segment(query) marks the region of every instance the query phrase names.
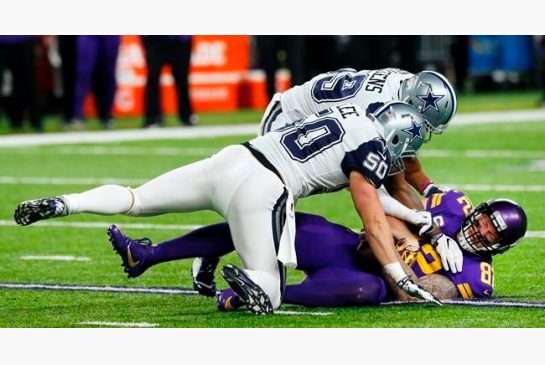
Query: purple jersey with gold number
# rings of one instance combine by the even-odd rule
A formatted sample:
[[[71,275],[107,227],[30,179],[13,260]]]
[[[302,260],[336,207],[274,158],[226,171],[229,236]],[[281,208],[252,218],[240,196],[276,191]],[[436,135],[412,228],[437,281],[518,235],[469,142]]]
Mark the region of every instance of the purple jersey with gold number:
[[[415,253],[404,252],[402,256],[418,277],[431,274],[438,274],[448,277],[455,285],[460,296],[465,299],[478,298],[487,298],[492,295],[494,283],[494,272],[492,266],[492,260],[464,252],[463,271],[456,274],[443,270],[440,256],[429,242],[421,241],[419,251]],[[434,221],[440,228],[443,233],[455,239],[465,219],[474,209],[470,200],[462,192],[450,191],[445,193],[431,195],[426,204],[426,210],[431,213]]]

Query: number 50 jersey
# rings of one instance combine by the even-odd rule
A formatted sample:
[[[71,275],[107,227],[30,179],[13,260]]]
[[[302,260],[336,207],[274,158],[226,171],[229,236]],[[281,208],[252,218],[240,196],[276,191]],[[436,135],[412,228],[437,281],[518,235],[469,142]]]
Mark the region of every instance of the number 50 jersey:
[[[302,120],[296,121],[282,129],[251,140],[250,144],[264,155],[279,171],[295,199],[314,194],[335,191],[348,186],[348,176],[352,170],[360,172],[377,188],[381,186],[390,168],[391,161],[390,154],[382,137],[382,126],[368,118],[361,107],[351,104],[346,104],[327,109]]]

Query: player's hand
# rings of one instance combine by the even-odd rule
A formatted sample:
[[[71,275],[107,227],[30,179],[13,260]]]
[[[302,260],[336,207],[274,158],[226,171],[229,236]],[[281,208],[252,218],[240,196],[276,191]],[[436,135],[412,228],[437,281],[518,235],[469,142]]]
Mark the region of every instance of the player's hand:
[[[440,186],[432,183],[426,187],[422,193],[423,196],[427,198],[434,194],[438,194],[447,192],[451,190],[453,188]]]
[[[421,226],[419,233],[420,237],[424,234],[430,233],[433,228],[433,223],[431,213],[426,211],[420,211],[412,210],[412,213],[407,217],[407,221],[412,224],[417,226]]]
[[[441,233],[433,237],[431,242],[434,247],[441,258],[442,264],[444,269],[451,272],[455,274],[462,271],[463,267],[463,254],[458,244],[455,240],[448,236]]]
[[[407,276],[397,282],[397,285],[409,295],[413,297],[419,298],[428,301],[432,302],[442,307],[442,302],[438,299],[432,294],[420,286],[415,283],[410,277],[411,276]]]

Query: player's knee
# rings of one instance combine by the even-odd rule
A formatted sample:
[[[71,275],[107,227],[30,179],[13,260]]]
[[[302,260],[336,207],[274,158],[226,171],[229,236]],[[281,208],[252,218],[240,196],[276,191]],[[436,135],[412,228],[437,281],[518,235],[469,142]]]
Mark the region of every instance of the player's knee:
[[[139,197],[138,193],[138,189],[133,189],[129,187],[127,187],[127,188],[131,195],[132,201],[131,205],[129,209],[126,213],[126,215],[133,216],[139,216],[141,213],[141,200]]]
[[[383,279],[379,277],[373,276],[369,276],[359,285],[355,288],[352,294],[352,304],[357,306],[368,305],[377,305],[384,301],[386,297],[387,293],[386,285]]]

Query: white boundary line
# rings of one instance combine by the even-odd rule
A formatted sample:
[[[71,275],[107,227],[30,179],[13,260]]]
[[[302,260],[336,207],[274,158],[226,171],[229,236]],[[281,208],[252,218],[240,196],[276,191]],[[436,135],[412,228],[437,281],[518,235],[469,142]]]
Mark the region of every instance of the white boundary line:
[[[111,222],[70,222],[48,221],[41,221],[28,227],[48,227],[65,228],[69,227],[76,228],[87,228],[92,229],[96,228],[105,229],[111,225]],[[191,230],[203,227],[203,225],[183,225],[167,224],[121,223],[117,225],[123,228],[136,229],[165,230],[182,230],[184,231]],[[0,226],[16,226],[16,222],[9,220],[0,220]]]
[[[76,324],[83,325],[98,326],[121,327],[125,327],[148,328],[152,328],[158,326],[158,324],[154,323],[150,323],[144,322],[140,323],[130,322],[112,322],[92,321],[89,321],[85,322],[79,322]]]
[[[127,293],[159,294],[197,295],[199,293],[194,290],[181,288],[182,289],[170,288],[154,288],[132,287],[93,286],[77,285],[38,284],[10,283],[0,283],[0,288],[13,289],[41,290],[80,291],[106,292]]]
[[[104,229],[108,227],[113,223],[109,222],[57,222],[48,220],[50,221],[41,221],[27,227],[44,227],[65,228],[69,227],[74,228],[87,228],[91,229],[96,228]],[[149,224],[127,223],[121,223],[117,225],[124,229],[172,230],[187,231],[203,227],[205,225],[187,225],[165,224]],[[525,237],[528,238],[545,238],[545,231],[528,231]],[[10,220],[0,220],[0,226],[18,227],[14,221]],[[360,229],[352,228],[355,232],[359,232]]]
[[[468,306],[491,307],[498,307],[521,308],[541,308],[545,309],[545,303],[533,302],[500,301],[492,300],[442,300],[442,304],[447,304],[461,306]],[[399,301],[393,301],[391,302],[381,303],[380,306],[388,306],[409,305],[415,303],[423,304],[428,302],[422,301],[407,302]]]
[[[90,261],[92,260],[88,257],[57,255],[41,256],[35,255],[27,255],[19,257],[22,260],[37,260],[58,261]]]
[[[212,148],[210,147],[154,147],[110,146],[67,146],[53,148],[29,147],[25,146],[23,147],[9,149],[9,153],[17,154],[40,155],[108,155],[136,156],[140,155],[147,156],[209,156],[219,151],[221,147]],[[424,148],[418,152],[420,156],[430,158],[499,158],[503,159],[507,158],[526,159],[545,159],[545,152],[541,151],[525,150],[462,150],[428,149]]]
[[[115,184],[133,186],[137,186],[142,184],[150,179],[137,179],[109,177],[101,178],[74,178],[58,177],[54,178],[44,177],[26,177],[4,176],[0,176],[0,184],[15,185],[94,185]],[[467,184],[445,183],[443,185],[458,189],[464,191],[497,191],[520,192],[541,192],[545,191],[545,185],[504,185],[482,184]]]
[[[289,311],[277,310],[279,311],[274,311],[274,314],[283,315],[301,315],[320,316],[324,316],[333,315],[336,313],[330,312],[303,312],[293,311]]]
[[[100,286],[57,285],[47,284],[2,283],[0,283],[0,288],[13,289],[42,290],[92,291],[97,292],[143,293],[154,294],[169,294],[196,295],[197,291],[186,289],[162,288],[122,287]],[[442,300],[444,304],[467,306],[502,307],[533,308],[545,308],[545,303],[535,302],[524,302],[487,300],[483,301],[475,300]],[[330,312],[309,312],[287,311],[277,311],[274,313],[289,315],[324,315],[335,314]],[[408,302],[396,301],[383,303],[380,306],[395,306],[400,305],[423,304],[428,302],[420,301]]]
[[[144,140],[187,139],[228,136],[256,135],[258,127],[257,119],[255,124],[244,124],[220,126],[200,126],[196,128],[186,128],[182,127],[158,129],[139,129],[103,131],[51,133],[39,135],[12,135],[0,137],[0,147],[13,147],[67,144],[114,142]],[[496,123],[536,122],[545,121],[545,109],[532,109],[528,110],[470,113],[457,114],[450,124],[454,127],[469,125]]]

